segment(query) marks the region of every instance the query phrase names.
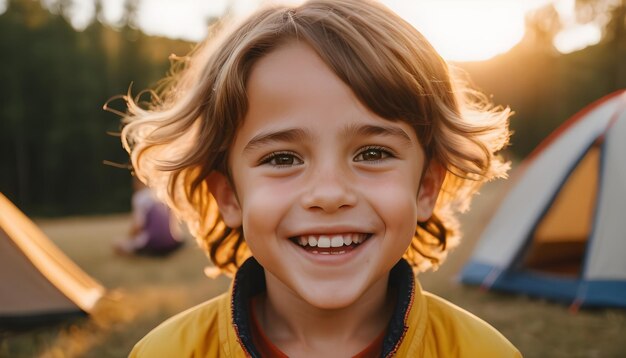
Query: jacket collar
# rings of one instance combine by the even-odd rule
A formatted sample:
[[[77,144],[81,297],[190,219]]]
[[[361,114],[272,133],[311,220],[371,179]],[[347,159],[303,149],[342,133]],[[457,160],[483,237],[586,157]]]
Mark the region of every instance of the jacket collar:
[[[233,282],[231,293],[231,320],[239,343],[246,354],[254,358],[261,357],[253,343],[250,318],[249,303],[250,298],[266,290],[264,272],[263,267],[251,256],[238,270]],[[390,357],[396,353],[410,328],[408,322],[416,322],[408,317],[424,312],[421,304],[417,306],[418,312],[411,312],[416,292],[421,292],[410,265],[402,258],[390,271],[389,285],[395,289],[397,294],[395,307],[383,341],[382,357]],[[417,320],[419,327],[411,327],[414,332],[416,328],[423,332],[423,320]]]

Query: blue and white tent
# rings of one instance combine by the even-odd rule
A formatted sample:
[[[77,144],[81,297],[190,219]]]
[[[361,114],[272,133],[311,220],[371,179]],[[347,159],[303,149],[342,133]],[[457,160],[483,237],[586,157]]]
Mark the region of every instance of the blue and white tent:
[[[512,185],[485,230],[469,262],[462,271],[461,281],[492,289],[516,292],[567,302],[575,306],[611,306],[626,307],[626,91],[620,91],[607,96],[587,107],[564,124],[539,146],[520,167],[512,179]]]

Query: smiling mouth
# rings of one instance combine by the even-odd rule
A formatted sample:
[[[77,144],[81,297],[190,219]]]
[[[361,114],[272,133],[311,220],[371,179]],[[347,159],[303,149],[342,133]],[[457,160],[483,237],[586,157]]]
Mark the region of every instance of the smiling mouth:
[[[292,242],[309,252],[314,254],[331,255],[337,255],[346,253],[353,250],[366,241],[372,236],[372,234],[362,233],[349,233],[347,234],[315,235],[305,235],[289,238]]]

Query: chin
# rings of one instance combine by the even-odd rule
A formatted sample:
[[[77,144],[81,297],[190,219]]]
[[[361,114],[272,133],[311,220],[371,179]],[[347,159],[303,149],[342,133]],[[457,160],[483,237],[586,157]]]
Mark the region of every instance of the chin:
[[[336,282],[335,284],[331,284],[315,285],[316,289],[312,289],[312,285],[308,287],[303,287],[297,292],[299,296],[313,307],[323,310],[338,310],[352,306],[359,301],[365,291],[366,290],[358,287],[349,287],[352,285],[346,285],[345,282]]]

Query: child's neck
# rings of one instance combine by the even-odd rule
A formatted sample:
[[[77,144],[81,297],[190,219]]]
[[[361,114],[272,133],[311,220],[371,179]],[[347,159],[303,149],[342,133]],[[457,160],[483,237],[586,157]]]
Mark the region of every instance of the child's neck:
[[[309,304],[284,285],[266,270],[266,294],[258,299],[254,308],[261,327],[269,339],[280,349],[289,356],[307,356],[346,357],[357,353],[369,345],[387,327],[393,311],[395,301],[392,293],[388,292],[388,275],[381,279],[355,302],[347,307],[329,310],[316,307]]]

